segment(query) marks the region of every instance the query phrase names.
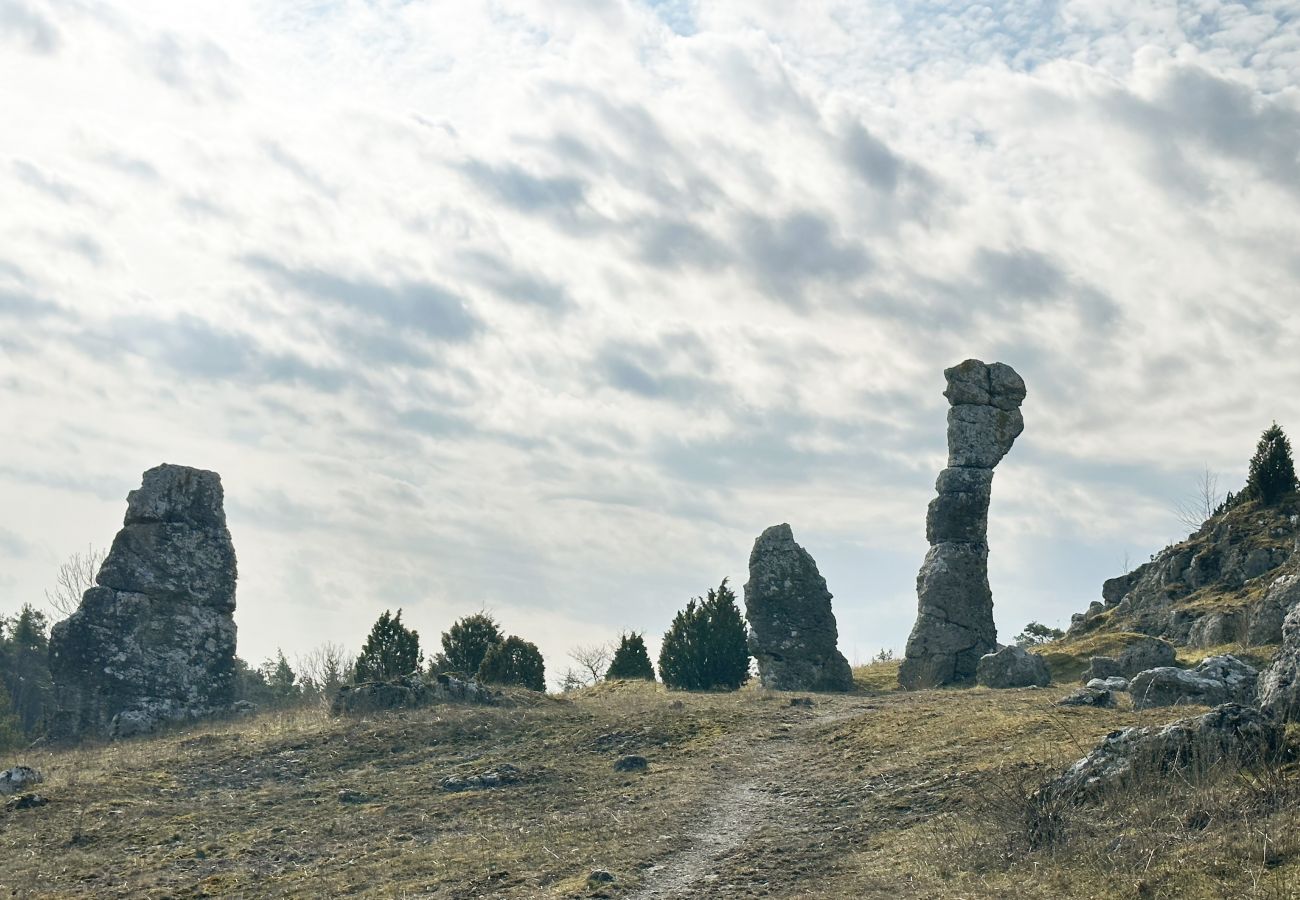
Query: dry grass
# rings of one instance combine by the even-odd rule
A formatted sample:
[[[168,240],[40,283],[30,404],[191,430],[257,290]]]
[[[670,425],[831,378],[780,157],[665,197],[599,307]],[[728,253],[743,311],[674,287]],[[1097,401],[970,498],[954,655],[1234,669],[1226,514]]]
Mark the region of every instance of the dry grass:
[[[1300,837],[1293,773],[1279,770],[1272,784],[1227,780],[1126,798],[1065,817],[1059,835],[1023,840],[1023,799],[1044,775],[1075,759],[1114,727],[1175,717],[1167,712],[1053,708],[1064,689],[895,691],[887,663],[856,670],[863,694],[815,696],[813,708],[790,706],[791,695],[749,688],[732,694],[679,694],[645,683],[604,685],[561,699],[515,695],[515,705],[492,709],[443,707],[357,719],[332,719],[317,711],[211,725],[152,739],[26,756],[47,773],[48,807],[0,814],[3,885],[18,896],[150,896],[617,897],[654,883],[661,866],[692,850],[701,862],[699,893],[707,896],[932,897],[1288,896],[1300,877]],[[691,836],[711,821],[727,822],[727,798],[746,791],[765,799],[742,809],[765,809],[740,839],[711,855]],[[519,785],[450,794],[437,786],[444,775],[482,772],[505,762],[523,771]],[[649,757],[648,773],[616,774],[611,763],[624,752]],[[589,888],[585,878],[596,867],[615,874],[610,886]],[[362,802],[339,802],[344,788]]]

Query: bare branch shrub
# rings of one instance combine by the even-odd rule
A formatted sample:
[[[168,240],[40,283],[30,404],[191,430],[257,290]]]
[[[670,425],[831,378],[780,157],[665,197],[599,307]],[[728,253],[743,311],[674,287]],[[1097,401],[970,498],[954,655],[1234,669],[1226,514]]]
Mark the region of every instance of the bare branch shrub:
[[[46,602],[59,618],[66,618],[76,611],[86,590],[94,586],[96,576],[107,555],[107,551],[88,544],[85,552],[75,552],[59,566],[56,575],[54,589],[45,591]]]

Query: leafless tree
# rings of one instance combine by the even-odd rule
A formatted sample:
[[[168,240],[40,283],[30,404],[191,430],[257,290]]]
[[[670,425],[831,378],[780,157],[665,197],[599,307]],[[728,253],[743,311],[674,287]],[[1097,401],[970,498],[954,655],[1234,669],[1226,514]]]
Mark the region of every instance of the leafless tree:
[[[570,650],[568,655],[579,665],[578,678],[585,684],[595,684],[603,679],[612,659],[612,649],[609,644],[602,644],[576,647]]]
[[[583,687],[587,686],[588,682],[586,677],[586,673],[579,671],[571,667],[567,667],[558,680],[557,684],[561,693],[568,693]]]
[[[66,618],[76,611],[86,590],[94,586],[97,573],[107,555],[107,551],[88,545],[86,552],[74,552],[57,570],[54,589],[45,591],[46,603],[55,611],[59,618]]]
[[[326,642],[295,658],[294,668],[306,691],[324,697],[332,696],[338,687],[350,680],[354,661],[352,656],[343,645],[332,642]]]
[[[1180,522],[1192,532],[1197,531],[1214,513],[1224,498],[1218,487],[1218,475],[1210,470],[1207,465],[1198,477],[1194,490],[1189,494],[1175,503],[1174,510]]]

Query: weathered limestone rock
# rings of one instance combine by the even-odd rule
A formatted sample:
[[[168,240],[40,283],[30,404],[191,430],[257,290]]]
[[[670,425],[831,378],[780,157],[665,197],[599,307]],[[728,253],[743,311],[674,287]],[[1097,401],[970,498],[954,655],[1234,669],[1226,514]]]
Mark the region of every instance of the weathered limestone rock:
[[[750,650],[757,661],[762,686],[773,690],[849,691],[852,687],[852,669],[837,648],[838,632],[831,604],[832,596],[812,557],[794,541],[790,525],[783,524],[767,528],[756,540],[749,561],[750,579],[744,586]]]
[[[393,680],[341,685],[331,701],[331,715],[363,714],[395,709],[419,707],[441,702],[492,705],[501,694],[479,684],[476,680],[464,680],[448,674],[439,674],[431,683],[416,672]]]
[[[1109,788],[1121,787],[1132,781],[1142,781],[1154,788],[1170,773],[1197,767],[1245,766],[1277,758],[1282,750],[1282,727],[1267,715],[1247,706],[1224,704],[1203,715],[1184,719],[1160,727],[1132,727],[1112,732],[1091,752],[1041,789],[1048,796],[1081,801],[1089,799]]]
[[[1185,705],[1217,706],[1226,703],[1250,704],[1254,701],[1258,674],[1254,668],[1230,654],[1207,658],[1191,670],[1165,666],[1141,672],[1132,679],[1130,689],[1135,709],[1142,709],[1162,706]]]
[[[196,718],[229,708],[234,684],[236,559],[223,508],[223,491],[218,473],[165,463],[144,473],[142,486],[128,494],[125,520],[97,576],[97,586],[86,591],[76,612],[52,628],[49,657],[55,692],[48,723],[51,736],[63,740],[87,733],[124,736],[152,731],[164,722]]]
[[[1117,657],[1120,675],[1131,679],[1139,673],[1153,668],[1173,666],[1176,660],[1176,649],[1173,644],[1158,638],[1146,637],[1126,646]]]
[[[1107,708],[1115,707],[1115,700],[1113,692],[1109,689],[1087,686],[1079,688],[1057,701],[1056,706],[1077,706]]]
[[[1295,606],[1286,617],[1283,627],[1282,644],[1269,667],[1260,678],[1258,684],[1258,698],[1260,707],[1285,722],[1300,720],[1300,606]]]
[[[0,773],[0,795],[8,795],[16,793],[32,785],[43,783],[45,779],[39,770],[25,765],[17,765]]]
[[[936,480],[937,495],[927,510],[927,538],[931,546],[918,576],[918,617],[909,639],[899,678],[902,687],[913,689],[973,681],[981,657],[996,650],[996,631],[992,614],[992,597],[987,578],[987,518],[993,470],[1024,428],[1019,406],[1026,395],[1023,381],[1009,365],[968,360],[945,371],[948,401],[948,466]]]
[[[1092,689],[1119,692],[1127,692],[1129,689],[1129,681],[1123,677],[1115,676],[1103,678],[1093,678],[1089,680],[1085,686]]]
[[[1051,676],[1046,662],[1039,654],[1031,653],[1019,646],[1013,645],[983,656],[978,660],[976,679],[978,684],[995,689],[1014,688],[1032,686],[1044,687],[1050,684]]]
[[[1283,637],[1283,624],[1290,611],[1300,604],[1300,574],[1293,573],[1276,578],[1248,617],[1247,634],[1247,643],[1252,646],[1281,643]]]

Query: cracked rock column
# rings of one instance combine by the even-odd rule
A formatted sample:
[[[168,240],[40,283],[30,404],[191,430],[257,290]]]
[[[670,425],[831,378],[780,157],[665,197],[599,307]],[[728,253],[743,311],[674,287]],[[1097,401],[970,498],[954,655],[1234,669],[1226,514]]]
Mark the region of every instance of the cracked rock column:
[[[88,732],[120,736],[152,730],[165,721],[201,717],[229,706],[234,688],[236,560],[224,513],[222,485],[218,473],[165,463],[144,473],[142,486],[128,494],[125,521],[96,577],[97,586],[87,589],[76,612],[53,627],[50,639],[50,664],[55,688],[48,725],[52,737],[68,739]]]
[[[936,483],[937,496],[929,505],[926,524],[930,548],[917,578],[918,616],[908,641],[898,680],[904,688],[915,689],[973,682],[980,656],[997,650],[991,591],[987,579],[987,517],[994,466],[1004,457],[1024,427],[1019,407],[1026,394],[1024,382],[1009,365],[968,360],[944,371],[950,408],[947,421],[948,467],[941,472]]]
[[[779,690],[845,691],[852,689],[852,672],[846,659],[837,649],[837,626],[831,606],[832,596],[811,555],[794,541],[789,524],[768,527],[756,540],[749,561],[749,580],[744,586],[750,650],[757,662],[763,687]]]

